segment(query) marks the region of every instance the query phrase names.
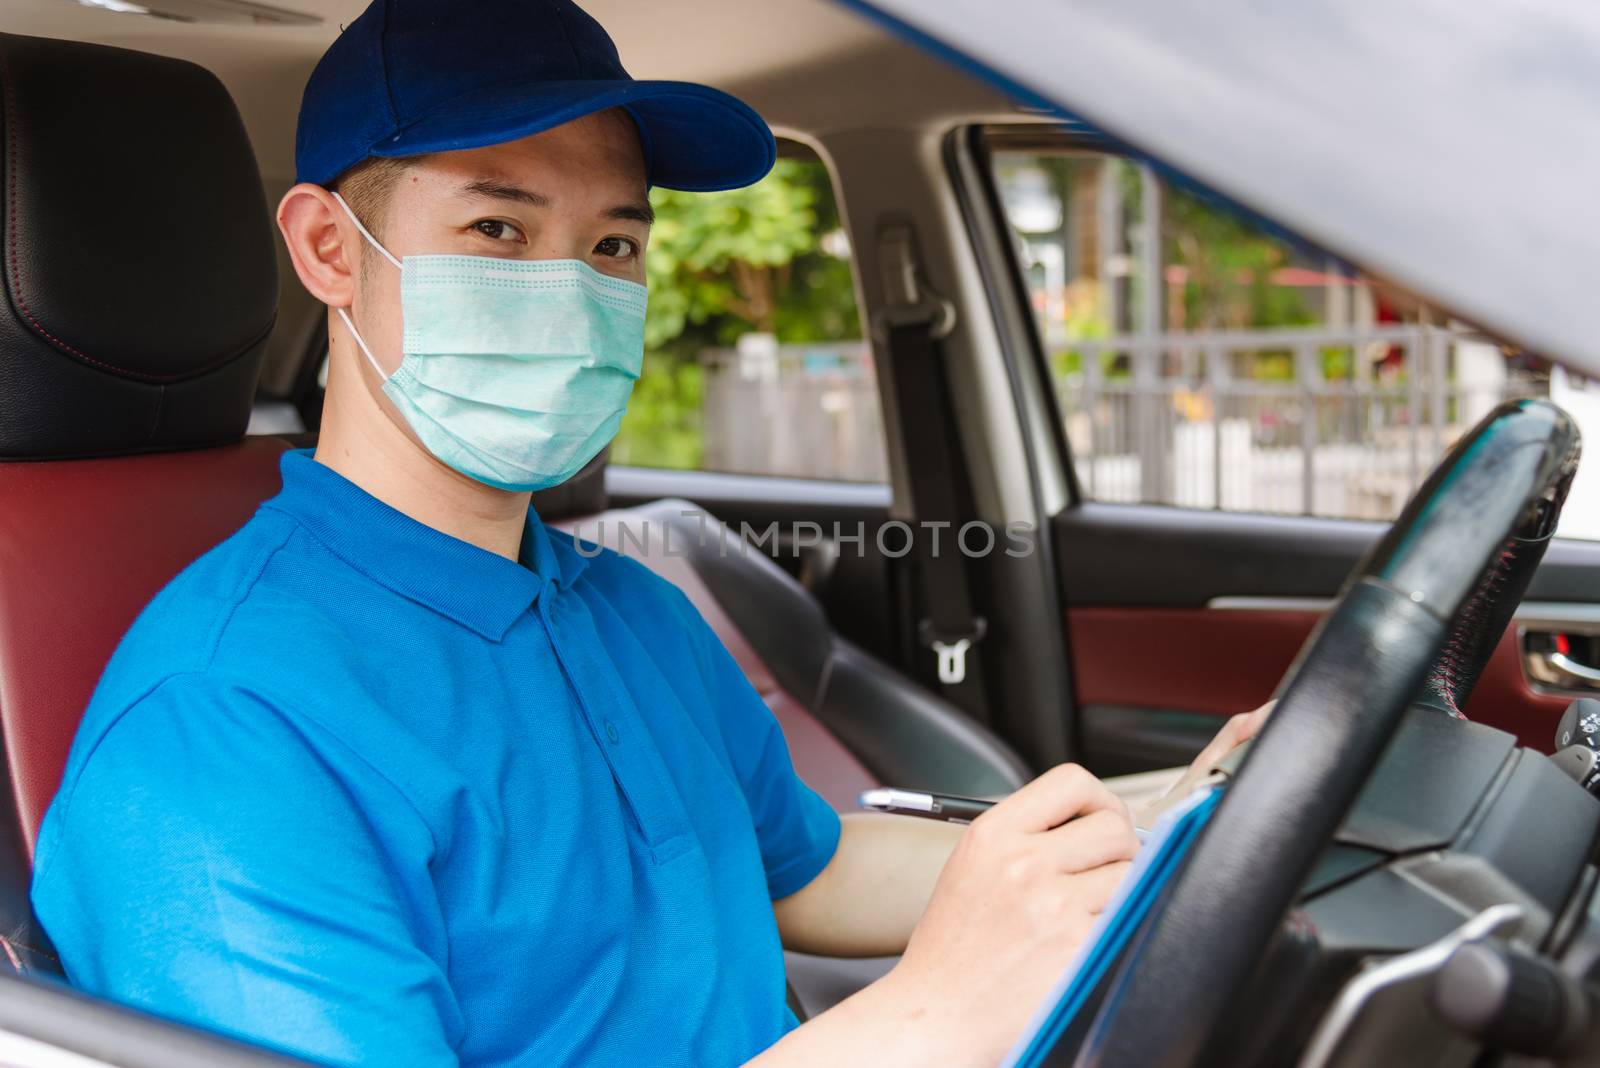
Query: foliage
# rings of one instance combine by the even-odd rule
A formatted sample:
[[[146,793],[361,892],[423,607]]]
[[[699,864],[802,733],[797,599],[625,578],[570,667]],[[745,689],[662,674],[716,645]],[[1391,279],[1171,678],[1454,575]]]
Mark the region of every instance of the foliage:
[[[641,376],[635,387],[622,430],[613,446],[611,461],[617,463],[691,470],[700,468],[703,451],[701,428],[702,377],[699,365],[691,361],[663,358]]]
[[[650,198],[657,215],[645,261],[650,293],[645,368],[613,452],[615,462],[690,469],[699,467],[703,453],[700,419],[703,385],[699,354],[705,348],[732,345],[740,335],[754,331],[773,332],[784,344],[860,337],[850,262],[822,251],[818,239],[840,225],[827,168],[819,161],[780,159],[769,176],[748,188],[708,194],[656,189]]]
[[[818,251],[819,234],[837,225],[822,164],[780,159],[769,176],[753,186],[710,195],[657,189],[651,197],[658,216],[647,257],[647,273],[651,291],[651,314],[647,329],[647,350],[660,350],[694,327],[707,327],[718,342],[730,342],[739,334],[753,330],[777,334],[785,342],[844,337],[835,331],[853,326],[854,308],[848,264]],[[819,208],[826,199],[828,219]]]
[[[1307,325],[1317,320],[1298,290],[1272,282],[1273,271],[1291,264],[1291,251],[1285,243],[1268,234],[1246,216],[1186,190],[1169,188],[1164,199],[1164,229],[1168,248],[1167,263],[1184,266],[1187,276],[1183,289],[1183,320],[1186,329],[1200,331]]]
[[[1064,334],[1068,340],[1096,340],[1109,337],[1112,332],[1105,313],[1102,288],[1094,278],[1080,278],[1068,282],[1063,295],[1065,315]],[[1056,374],[1062,376],[1080,373],[1083,367],[1083,354],[1075,348],[1054,352],[1052,359]]]
[[[1163,279],[1166,330],[1188,332],[1264,329],[1315,324],[1317,318],[1299,289],[1274,282],[1274,272],[1294,263],[1294,248],[1226,204],[1187,189],[1165,186],[1162,190],[1162,236],[1164,268],[1181,270],[1179,285]],[[1117,181],[1130,237],[1139,227],[1142,186],[1149,172],[1115,161]],[[1265,380],[1291,380],[1296,376],[1291,352],[1262,350],[1251,358],[1249,376]],[[1058,372],[1073,372],[1082,368],[1081,354],[1071,350],[1054,354]],[[1331,375],[1346,370],[1348,356],[1334,349],[1322,356]],[[1126,377],[1130,373],[1125,359],[1107,359],[1103,369],[1108,378]],[[1070,321],[1068,338],[1105,336]],[[1135,302],[1143,296],[1136,289],[1132,296]]]

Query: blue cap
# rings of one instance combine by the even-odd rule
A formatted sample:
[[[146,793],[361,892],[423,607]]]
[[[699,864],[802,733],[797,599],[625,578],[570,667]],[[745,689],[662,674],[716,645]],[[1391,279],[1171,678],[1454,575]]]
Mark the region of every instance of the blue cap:
[[[732,96],[706,86],[682,82],[633,80],[622,67],[616,48],[603,27],[570,0],[375,0],[333,43],[312,73],[301,102],[296,144],[298,180],[325,185],[368,157],[399,157],[496,145],[546,130],[612,106],[627,109],[639,129],[650,183],[693,192],[726,189],[751,184],[769,172],[775,158],[774,135],[755,111]]]

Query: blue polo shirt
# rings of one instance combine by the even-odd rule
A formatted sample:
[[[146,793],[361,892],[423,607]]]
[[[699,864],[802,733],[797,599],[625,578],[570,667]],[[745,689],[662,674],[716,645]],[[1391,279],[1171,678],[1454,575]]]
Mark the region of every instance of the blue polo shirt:
[[[282,460],[283,489],[234,536],[191,566],[154,600],[123,639],[90,704],[38,844],[32,902],[79,988],[339,1066],[735,1066],[792,1028],[772,900],[799,890],[827,864],[838,841],[839,819],[796,775],[774,718],[684,595],[637,563],[529,521],[518,563],[446,536],[390,508],[303,453]]]

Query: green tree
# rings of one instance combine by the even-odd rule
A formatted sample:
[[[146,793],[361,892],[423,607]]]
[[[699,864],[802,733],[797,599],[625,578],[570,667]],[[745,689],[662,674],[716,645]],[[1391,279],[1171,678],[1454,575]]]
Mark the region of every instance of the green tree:
[[[1293,263],[1292,250],[1282,241],[1262,231],[1252,220],[1184,189],[1165,190],[1165,228],[1168,244],[1167,262],[1186,266],[1189,275],[1183,288],[1184,318],[1187,329],[1200,331],[1308,325],[1316,320],[1299,291],[1273,283],[1273,272]]]
[[[1295,263],[1294,249],[1285,241],[1263,230],[1252,220],[1229,207],[1187,190],[1168,188],[1165,193],[1164,208],[1169,262],[1187,267],[1187,280],[1182,289],[1184,326],[1192,331],[1237,330],[1314,325],[1318,319],[1299,289],[1274,283],[1274,272]],[[1252,377],[1290,382],[1296,377],[1292,353],[1284,350],[1263,349],[1250,355],[1247,366]],[[1325,367],[1331,372],[1347,363],[1337,351],[1324,352]]]
[[[698,468],[702,459],[700,350],[731,344],[742,334],[757,330],[772,333],[785,343],[856,338],[861,336],[849,263],[820,249],[818,238],[840,226],[829,177],[821,161],[780,159],[765,180],[743,189],[708,194],[656,189],[651,198],[657,217],[645,263],[650,294],[646,333],[646,364],[612,455],[616,462],[675,468]]]
[[[646,349],[659,350],[693,326],[724,318],[745,329],[776,332],[779,297],[796,256],[815,248],[817,237],[813,190],[795,176],[802,163],[781,159],[768,177],[750,187],[710,195],[658,189],[651,195],[657,217],[646,262],[651,297]]]

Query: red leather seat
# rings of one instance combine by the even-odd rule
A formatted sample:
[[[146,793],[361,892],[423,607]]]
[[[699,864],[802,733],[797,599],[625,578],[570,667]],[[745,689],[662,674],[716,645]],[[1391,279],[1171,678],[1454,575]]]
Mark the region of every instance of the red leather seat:
[[[0,34],[0,77],[4,90],[3,282],[7,299],[0,303],[0,460],[0,527],[0,723],[8,782],[0,797],[0,947],[16,966],[49,966],[48,945],[33,927],[27,901],[29,865],[40,819],[55,791],[81,711],[118,639],[145,602],[180,568],[239,525],[277,484],[276,459],[284,441],[241,441],[250,414],[261,355],[276,315],[275,237],[254,157],[234,104],[215,77],[193,64],[100,46]]]
[[[145,604],[185,566],[236,530],[278,486],[278,459],[289,443],[277,438],[252,438],[232,447],[116,459],[0,464],[0,704],[7,768],[23,840],[31,857],[41,819],[57,788],[76,727],[100,673],[120,639]]]

